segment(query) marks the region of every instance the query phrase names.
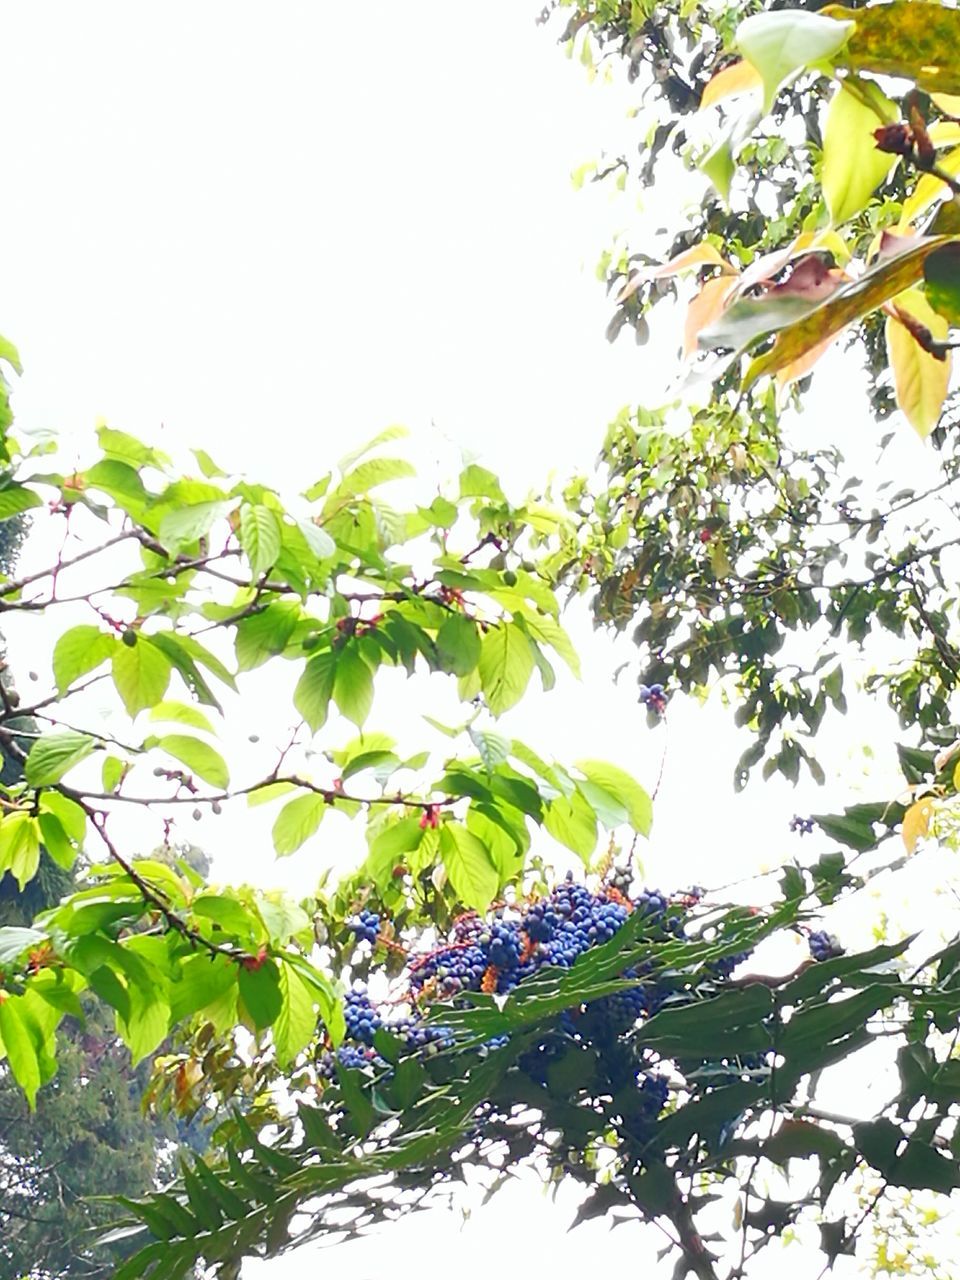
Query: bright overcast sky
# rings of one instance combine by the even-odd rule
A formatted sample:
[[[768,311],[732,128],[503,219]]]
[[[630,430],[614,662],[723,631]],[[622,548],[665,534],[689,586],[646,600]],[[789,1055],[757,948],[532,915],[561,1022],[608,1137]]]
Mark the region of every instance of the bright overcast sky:
[[[607,423],[622,404],[659,397],[665,362],[624,338],[612,349],[602,335],[611,310],[592,268],[615,230],[637,219],[628,201],[572,189],[570,172],[625,132],[631,94],[593,83],[534,22],[538,6],[524,1],[341,4],[162,3],[8,3],[4,8],[4,67],[0,95],[5,125],[1,331],[19,346],[26,370],[14,402],[22,427],[53,427],[79,446],[97,418],[176,447],[200,444],[219,460],[296,492],[347,449],[394,421],[411,427],[419,457],[456,468],[458,448],[499,470],[515,497],[548,476],[591,467]],[[669,889],[692,879],[711,885],[791,853],[786,823],[801,801],[777,782],[735,801],[729,779],[739,750],[722,709],[676,707],[655,839],[645,859],[651,881]],[[611,1260],[616,1249],[641,1273],[660,1240],[624,1227],[605,1244],[606,1226],[596,1222],[553,1244],[570,1220],[530,1188],[504,1191],[460,1236],[454,1214],[426,1215],[337,1254],[357,1279],[415,1280],[433,1263],[474,1280],[503,1265],[519,1274],[553,1256],[559,1277]],[[608,756],[653,784],[663,746],[637,708],[632,677],[615,689],[608,674],[630,652],[584,634],[589,671],[582,687],[570,680],[504,725],[561,757]],[[256,1280],[281,1280],[328,1261],[309,1252],[248,1270]],[[268,852],[248,840],[238,862],[257,862],[259,879],[292,881],[289,864],[273,875]],[[223,837],[205,824],[192,836],[217,854],[217,873],[227,876]],[[300,883],[316,867],[300,862]]]

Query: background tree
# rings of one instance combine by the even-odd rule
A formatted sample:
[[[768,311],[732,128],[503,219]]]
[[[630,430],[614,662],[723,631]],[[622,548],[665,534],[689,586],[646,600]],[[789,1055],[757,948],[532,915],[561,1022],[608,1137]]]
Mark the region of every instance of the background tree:
[[[272,1256],[309,1237],[349,1231],[426,1202],[467,1163],[496,1172],[524,1162],[585,1187],[581,1216],[616,1213],[659,1224],[678,1274],[713,1280],[757,1272],[757,1258],[789,1230],[814,1241],[827,1264],[854,1250],[891,1189],[948,1193],[957,1187],[956,1116],[957,942],[928,934],[846,954],[819,914],[881,871],[895,869],[881,838],[899,829],[908,854],[954,800],[951,754],[912,746],[902,752],[914,786],[909,807],[889,798],[816,822],[852,851],[785,866],[776,889],[757,885],[752,903],[693,888],[665,895],[641,885],[621,845],[646,832],[651,797],[617,768],[594,760],[566,767],[503,735],[486,714],[498,717],[522,697],[535,671],[550,686],[552,658],[577,667],[553,594],[560,580],[599,581],[601,608],[640,613],[641,642],[651,646],[640,694],[655,721],[677,688],[700,688],[708,663],[731,678],[759,732],[759,760],[776,730],[774,765],[791,776],[812,752],[800,747],[793,721],[816,731],[828,699],[843,706],[843,662],[822,656],[822,630],[867,639],[876,619],[933,647],[910,648],[898,668],[924,687],[913,704],[898,684],[896,704],[927,736],[927,749],[951,719],[939,687],[952,647],[937,555],[914,540],[837,585],[827,574],[833,544],[818,513],[835,485],[823,455],[790,452],[781,435],[773,377],[784,391],[840,329],[881,309],[900,407],[921,431],[933,426],[947,386],[941,368],[955,315],[950,203],[931,235],[854,245],[870,258],[858,272],[841,229],[872,208],[877,231],[935,180],[934,204],[953,194],[918,97],[898,108],[869,77],[896,73],[939,95],[955,92],[955,9],[897,4],[817,16],[803,11],[759,13],[718,33],[745,61],[712,83],[716,102],[732,87],[760,105],[734,111],[710,145],[691,155],[737,201],[736,161],[747,160],[747,189],[777,186],[779,133],[790,134],[793,84],[830,82],[830,121],[852,153],[836,178],[838,153],[823,126],[823,225],[814,191],[798,232],[774,259],[756,262],[756,238],[687,245],[688,257],[649,269],[650,280],[708,266],[687,335],[724,357],[707,368],[710,403],[691,412],[691,431],[668,436],[655,409],[624,420],[611,433],[615,477],[605,494],[571,485],[572,519],[539,502],[512,505],[482,467],[466,467],[455,485],[415,508],[391,509],[375,491],[410,468],[382,452],[393,432],[293,499],[224,472],[201,450],[198,478],[126,433],[103,427],[99,455],[82,470],[38,472],[10,446],[10,513],[48,502],[69,535],[55,564],[0,589],[0,598],[25,614],[93,605],[99,620],[64,628],[53,655],[54,688],[20,710],[51,726],[25,753],[23,782],[7,788],[0,861],[25,884],[37,870],[41,838],[66,865],[87,837],[102,849],[79,891],[27,929],[0,932],[0,1031],[11,1069],[29,1100],[53,1077],[55,1029],[89,988],[114,1011],[116,1028],[138,1059],[178,1028],[186,1047],[161,1066],[156,1092],[183,1109],[238,1103],[218,1132],[219,1155],[187,1162],[178,1184],[128,1207],[138,1250],[116,1273],[187,1276],[200,1265],[235,1276],[244,1255]],[[252,801],[279,803],[272,832],[276,851],[292,853],[338,817],[366,817],[366,860],[304,901],[207,883],[186,862],[134,859],[114,834],[124,810],[156,816]],[[365,727],[384,667],[456,679],[465,719],[438,726],[458,751],[401,754],[393,741]],[[249,777],[234,784],[215,728],[252,671],[287,669],[278,680],[306,726]],[[847,1115],[823,1106],[821,1090],[833,1066],[895,1053],[897,1079],[880,1113]],[[578,9],[578,28],[667,39],[689,10]],[[821,649],[793,688],[778,661],[783,626],[806,632]],[[811,958],[790,972],[765,972],[766,942],[790,931],[807,937]],[[852,544],[915,508],[917,495],[896,497],[885,512],[843,515]],[[559,875],[532,838],[543,829],[584,861],[586,879]],[[83,691],[94,682],[114,691],[116,710],[108,731],[84,717]],[[872,134],[906,185],[895,215],[871,194],[884,181]],[[624,276],[621,305],[644,305],[645,276]],[[337,744],[327,721],[332,706],[361,736]],[[135,554],[122,573],[109,558],[120,547]],[[680,91],[657,63],[667,100]],[[703,652],[702,619],[719,659]]]

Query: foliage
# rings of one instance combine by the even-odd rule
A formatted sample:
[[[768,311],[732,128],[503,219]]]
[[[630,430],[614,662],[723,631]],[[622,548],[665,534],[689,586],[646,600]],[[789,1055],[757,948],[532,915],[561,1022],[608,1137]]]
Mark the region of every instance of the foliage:
[[[380,487],[413,478],[390,429],[294,499],[221,469],[201,450],[188,470],[123,432],[102,426],[90,465],[62,474],[8,438],[0,517],[40,507],[67,531],[57,563],[0,587],[6,610],[61,619],[49,683],[26,708],[1,693],[0,740],[24,773],[3,786],[0,867],[27,886],[47,855],[69,870],[88,841],[100,848],[79,889],[27,927],[0,929],[0,1039],[30,1106],[55,1077],[57,1024],[95,994],[136,1061],[178,1037],[158,1062],[150,1097],[185,1117],[233,1104],[210,1157],[185,1161],[176,1184],[124,1206],[131,1219],[108,1238],[134,1249],[118,1276],[238,1275],[241,1261],[425,1204],[468,1163],[497,1171],[522,1161],[585,1186],[580,1218],[614,1212],[664,1225],[677,1275],[743,1277],[773,1238],[815,1231],[827,1264],[848,1253],[890,1189],[950,1194],[960,1183],[956,1121],[959,945],[924,934],[846,955],[821,914],[911,858],[959,811],[951,697],[960,674],[952,590],[940,558],[957,540],[922,521],[958,478],[948,387],[957,305],[957,130],[956,10],[939,4],[798,8],[603,1],[574,5],[566,33],[586,57],[623,57],[654,98],[641,171],[620,156],[603,169],[648,186],[672,153],[716,187],[660,255],[614,250],[603,264],[618,298],[611,336],[632,325],[641,338],[686,276],[696,275],[682,340],[698,380],[676,405],[626,410],[607,433],[605,482],[572,481],[561,513],[546,501],[509,502],[497,478],[475,463],[427,504],[387,505]],[[865,689],[884,692],[914,739],[900,750],[904,791],[795,822],[828,838],[828,850],[788,865],[749,908],[717,894],[642,891],[619,847],[650,831],[652,798],[615,765],[548,761],[494,723],[522,699],[535,672],[549,691],[558,658],[576,672],[577,656],[559,621],[558,590],[593,590],[598,620],[636,630],[641,700],[655,726],[676,694],[720,681],[756,737],[735,770],[822,775],[814,744],[829,709],[842,713],[853,690],[849,648],[893,636],[896,659],[875,661]],[[284,857],[361,818],[366,855],[303,901],[250,887],[213,885],[183,858],[136,858],[116,835],[124,810],[156,815],[169,833],[175,814],[273,804],[273,849]],[[806,449],[787,428],[817,359],[840,337],[865,354],[871,403],[881,417],[898,408],[942,456],[942,474],[923,492],[902,487],[878,465],[869,485],[849,472],[838,449]],[[449,746],[410,754],[368,724],[389,668],[455,686],[465,712],[455,726],[426,718]],[[237,781],[230,718],[264,676],[302,721],[289,743]],[[898,1077],[880,1114],[840,1114],[821,1105],[832,1066],[869,1063],[890,1045]],[[763,973],[768,941],[805,934],[811,955],[787,973]],[[584,881],[559,880],[543,849],[548,835],[582,860]],[[738,1223],[734,1235],[710,1235],[716,1201]],[[90,687],[113,701],[106,727],[82,695]],[[344,743],[339,716],[360,731]]]

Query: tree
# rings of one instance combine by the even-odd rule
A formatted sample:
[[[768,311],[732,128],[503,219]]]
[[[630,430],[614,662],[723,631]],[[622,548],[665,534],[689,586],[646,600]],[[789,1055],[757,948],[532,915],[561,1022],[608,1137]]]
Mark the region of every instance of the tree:
[[[153,1060],[148,1059],[132,1071],[128,1051],[117,1038],[107,1009],[88,996],[82,1000],[83,1019],[68,1018],[62,1026],[58,1074],[40,1096],[37,1110],[32,1112],[11,1072],[0,1065],[0,1226],[0,1256],[5,1274],[35,1278],[110,1275],[124,1252],[120,1247],[95,1248],[94,1236],[115,1218],[115,1210],[107,1196],[144,1194],[174,1174],[178,1131],[170,1116],[146,1116],[143,1106]],[[67,870],[42,850],[35,876],[22,886],[8,870],[0,878],[0,927],[27,927],[77,887],[78,865]],[[0,523],[0,562],[8,578],[15,573],[19,552],[26,533],[26,519],[20,515]],[[28,717],[9,720],[19,752],[25,754],[38,734],[38,721]],[[8,787],[23,783],[23,764],[14,753],[5,753],[0,779]],[[2,672],[8,711],[20,703],[8,668]],[[202,873],[210,869],[199,850],[183,849],[178,852]],[[184,1132],[183,1138],[202,1151],[204,1138]],[[170,850],[159,850],[154,856],[169,859]]]
[[[39,472],[8,438],[7,510],[47,507],[70,534],[55,565],[0,587],[6,607],[57,619],[78,599],[94,605],[100,621],[65,626],[55,648],[51,691],[0,716],[6,750],[23,758],[23,782],[6,787],[0,864],[25,885],[38,868],[41,843],[66,867],[87,839],[101,848],[80,889],[28,928],[0,930],[0,1031],[10,1067],[30,1103],[55,1075],[55,1026],[88,989],[113,1011],[116,1030],[139,1060],[174,1031],[182,1038],[154,1082],[183,1111],[234,1104],[214,1156],[186,1161],[179,1182],[126,1207],[137,1249],[116,1275],[237,1274],[243,1255],[270,1256],[312,1236],[352,1230],[424,1203],[462,1166],[528,1162],[584,1185],[580,1218],[612,1212],[662,1225],[678,1275],[742,1277],[785,1230],[815,1231],[827,1265],[851,1252],[890,1188],[950,1193],[960,1184],[956,1142],[957,938],[903,938],[847,955],[820,914],[896,864],[886,840],[900,838],[907,852],[955,810],[950,696],[959,669],[938,545],[899,527],[955,478],[943,422],[931,434],[948,459],[929,495],[902,493],[875,510],[855,507],[840,458],[787,443],[788,413],[822,346],[849,324],[863,337],[880,411],[887,352],[900,408],[925,433],[943,404],[957,285],[950,143],[956,10],[895,3],[871,8],[752,12],[638,4],[575,6],[570,35],[652,66],[669,117],[652,133],[653,163],[669,140],[732,198],[731,211],[711,202],[666,263],[631,272],[630,254],[611,262],[621,299],[615,327],[648,322],[665,280],[702,269],[687,341],[726,355],[707,366],[709,396],[680,435],[655,407],[624,415],[607,436],[608,483],[571,483],[564,512],[540,500],[511,504],[495,476],[471,464],[451,489],[408,511],[387,506],[379,487],[411,475],[385,434],[294,499],[223,471],[201,450],[187,473],[147,444],[103,426],[99,456],[77,473]],[[556,657],[577,668],[555,595],[565,583],[595,592],[599,618],[638,627],[643,700],[655,724],[677,693],[723,678],[757,737],[738,767],[739,782],[759,760],[795,779],[830,705],[843,710],[847,649],[824,653],[824,633],[866,643],[883,627],[904,641],[896,666],[875,675],[916,739],[900,751],[912,793],[801,821],[844,847],[784,867],[777,890],[744,907],[696,888],[665,895],[639,885],[629,852],[652,821],[649,794],[613,764],[553,762],[494,727],[538,675],[549,689]],[[245,803],[276,805],[274,849],[287,855],[347,817],[365,819],[366,859],[305,902],[243,888],[212,886],[183,860],[138,859],[115,835],[122,811],[172,815]],[[452,745],[410,756],[367,724],[383,669],[456,682],[465,717],[438,730]],[[237,783],[225,755],[234,692],[251,688],[258,668],[273,673],[306,727]],[[900,1081],[880,1115],[839,1114],[821,1105],[824,1073],[890,1045]],[[806,935],[811,957],[789,974],[759,973],[765,941],[787,930]],[[558,877],[534,836],[543,830],[584,860],[586,877]],[[891,238],[890,227],[929,194],[936,222],[922,236]],[[725,114],[715,143],[695,145],[688,116],[703,101]],[[83,691],[94,683],[117,698],[109,730],[84,718]],[[815,655],[789,668],[780,656],[787,631],[808,634]],[[25,751],[11,727],[15,713],[50,725]],[[895,73],[918,87],[898,103],[884,77]],[[332,708],[361,732],[342,743]],[[736,1233],[710,1235],[736,1209]]]

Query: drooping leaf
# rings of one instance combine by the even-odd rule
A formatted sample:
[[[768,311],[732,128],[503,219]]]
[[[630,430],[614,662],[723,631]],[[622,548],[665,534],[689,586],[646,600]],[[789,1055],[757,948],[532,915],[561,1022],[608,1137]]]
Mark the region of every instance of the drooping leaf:
[[[169,685],[172,664],[168,656],[141,634],[133,645],[119,644],[114,647],[112,659],[112,672],[114,683],[129,715],[134,716],[140,711],[153,706],[162,701]]]
[[[288,1066],[309,1043],[316,1029],[317,1019],[310,990],[296,971],[288,965],[281,963],[279,967],[279,986],[282,1004],[273,1024],[273,1036],[278,1062],[281,1067]]]
[[[652,824],[653,812],[650,796],[629,774],[613,765],[600,761],[585,760],[577,762],[576,766],[587,779],[615,797],[626,809],[631,825],[644,836],[649,835]]]
[[[561,796],[549,802],[544,811],[543,825],[552,836],[587,862],[595,849],[597,838],[597,821],[595,812],[580,792],[575,792],[568,798]]]
[[[268,507],[260,504],[245,503],[241,506],[239,524],[239,537],[241,545],[248,558],[253,576],[257,578],[273,566],[280,552],[282,538],[280,520],[276,513]]]
[[[502,622],[487,633],[482,640],[479,667],[481,686],[491,711],[498,716],[518,702],[525,692],[534,668],[535,662],[531,643],[521,629],[513,623]]]
[[[309,658],[295,689],[293,699],[294,705],[314,734],[326,723],[329,705],[333,692],[337,653],[333,650],[326,650]]]
[[[924,349],[902,320],[888,315],[885,328],[887,347],[894,381],[897,403],[912,427],[924,439],[938,423],[949,387],[951,368],[950,353],[942,360]],[[946,319],[933,310],[923,293],[915,288],[896,296],[894,303],[895,310],[926,329],[936,341],[943,341],[947,336],[949,326]]]
[[[22,1015],[22,1000],[8,995],[5,991],[0,1001],[0,1039],[14,1077],[26,1096],[31,1110],[35,1109],[36,1095],[42,1080],[37,1045],[29,1025]]]
[[[62,694],[79,677],[93,671],[103,662],[112,656],[119,642],[118,637],[113,632],[106,632],[92,625],[81,624],[70,628],[59,637],[54,648],[52,664],[58,691]]]
[[[373,676],[370,668],[355,646],[348,644],[338,652],[333,681],[333,698],[341,713],[361,729],[372,706],[374,694]]]
[[[873,134],[876,129],[897,119],[897,106],[872,82],[850,75],[837,89],[827,111],[823,134],[823,156],[822,183],[824,198],[834,226],[846,222],[864,208],[873,192],[887,176],[896,160],[895,156],[875,148]]]
[[[272,832],[274,847],[278,855],[285,856],[294,852],[317,831],[327,808],[324,798],[318,794],[311,792],[293,798],[283,807],[275,820]]]
[[[244,671],[254,669],[267,661],[269,657],[283,652],[300,617],[300,607],[296,601],[277,601],[256,613],[237,622],[235,643],[238,669]]]
[[[241,1000],[256,1028],[260,1030],[272,1025],[278,1017],[283,1007],[283,995],[277,963],[269,958],[255,966],[240,965],[238,975],[238,983]]]
[[[0,818],[0,873],[7,870],[16,879],[21,890],[36,874],[40,857],[40,833],[38,819],[25,813],[13,813]]]
[[[436,641],[436,646],[442,669],[451,672],[459,677],[467,675],[475,669],[480,658],[481,644],[479,629],[476,623],[460,614],[451,614],[439,629]]]
[[[440,850],[443,863],[451,883],[459,898],[466,906],[479,911],[486,910],[499,888],[499,877],[486,848],[477,836],[460,823],[455,821],[442,824],[440,831]]]

